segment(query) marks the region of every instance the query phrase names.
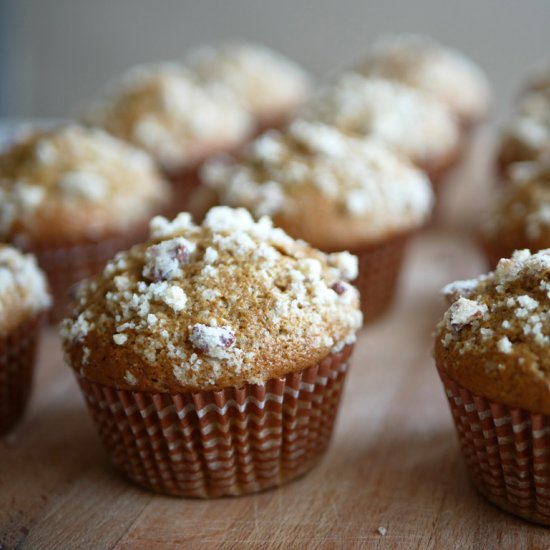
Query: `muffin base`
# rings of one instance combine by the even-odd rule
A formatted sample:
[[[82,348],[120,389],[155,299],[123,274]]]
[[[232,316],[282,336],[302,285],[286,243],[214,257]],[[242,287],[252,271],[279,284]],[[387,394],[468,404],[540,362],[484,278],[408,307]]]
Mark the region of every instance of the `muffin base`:
[[[31,393],[34,368],[44,315],[41,313],[25,320],[7,335],[0,338],[0,435],[11,430],[24,414]]]
[[[285,483],[307,472],[319,460],[329,443],[353,347],[347,346],[339,352],[332,354],[313,366],[261,384],[246,384],[240,388],[232,387],[217,391],[187,392],[173,394],[118,390],[101,385],[81,377],[79,383],[100,435],[114,465],[133,481],[145,488],[168,495],[205,498],[253,493]]]
[[[447,395],[467,470],[476,489],[490,501],[505,511],[530,521],[550,526],[550,416],[532,413],[526,410],[507,406],[474,394],[451,379],[439,366],[438,371]]]
[[[118,252],[126,249],[146,239],[148,235],[148,221],[124,233],[107,236],[98,242],[94,240],[75,242],[50,242],[44,245],[32,245],[27,249],[36,256],[39,265],[46,274],[54,302],[48,318],[50,323],[56,323],[68,314],[72,290],[74,285],[101,272],[105,264]]]
[[[361,304],[361,309],[363,313],[363,325],[368,324],[383,315],[391,305],[396,291],[402,264],[408,244],[414,232],[408,232],[395,235],[382,241],[359,248],[354,248],[349,251],[358,257],[359,267],[359,273],[357,279],[353,282],[360,292]]]

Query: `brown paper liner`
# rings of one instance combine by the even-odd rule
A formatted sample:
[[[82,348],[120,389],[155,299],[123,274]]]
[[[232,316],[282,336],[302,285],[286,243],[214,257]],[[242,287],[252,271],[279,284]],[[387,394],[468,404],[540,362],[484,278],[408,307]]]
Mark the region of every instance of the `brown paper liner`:
[[[165,216],[169,218],[173,218],[179,213],[188,210],[190,200],[200,183],[200,169],[203,163],[201,163],[176,171],[163,171],[164,177],[171,185],[172,189],[172,196],[170,204],[166,210]]]
[[[444,386],[454,420],[466,467],[474,485],[483,496],[504,510],[525,519],[550,526],[550,416],[532,413],[526,410],[507,406],[474,394],[450,379],[442,369],[438,368],[439,374]]]
[[[6,336],[0,337],[0,434],[4,434],[12,428],[23,415],[31,392],[33,374],[44,314],[38,314],[23,322]]]
[[[148,234],[147,223],[143,223],[123,233],[104,237],[99,241],[83,241],[71,243],[63,242],[50,242],[44,245],[31,245],[28,250],[36,256],[38,263],[47,276],[54,303],[49,315],[49,323],[56,323],[68,314],[71,300],[71,291],[76,283],[100,273],[107,261],[111,259],[115,254],[145,240]]]
[[[187,392],[174,394],[117,390],[80,377],[79,383],[104,444],[114,465],[134,482],[148,489],[169,495],[204,498],[251,493],[279,485],[304,474],[319,460],[329,443],[353,346],[347,346],[341,352],[330,355],[319,363],[303,370],[259,385],[247,384],[240,388],[232,387],[219,391]]]
[[[363,323],[366,324],[373,321],[385,313],[390,306],[395,294],[406,249],[413,232],[407,232],[392,236],[382,241],[360,248],[350,249],[351,253],[357,255],[359,263],[359,272],[358,277],[354,282],[360,293],[361,307],[363,314]]]

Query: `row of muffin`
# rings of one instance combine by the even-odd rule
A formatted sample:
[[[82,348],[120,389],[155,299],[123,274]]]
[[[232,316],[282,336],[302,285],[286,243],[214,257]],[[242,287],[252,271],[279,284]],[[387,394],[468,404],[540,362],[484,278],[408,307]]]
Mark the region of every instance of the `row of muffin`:
[[[75,373],[104,444],[115,466],[140,486],[170,495],[204,497],[244,494],[279,485],[306,472],[318,461],[329,442],[356,336],[362,322],[357,289],[349,283],[357,274],[357,259],[348,253],[325,254],[287,236],[265,216],[256,222],[246,210],[215,207],[199,226],[185,212],[172,221],[158,216],[151,223],[151,240],[115,256],[100,275],[80,288],[72,315],[61,324],[61,335],[68,362]],[[548,347],[550,340],[550,249],[534,253],[524,250],[500,261],[495,271],[476,279],[451,283],[443,290],[450,304],[435,332],[435,361],[447,395],[470,476],[480,492],[502,508],[527,519],[550,525],[547,489],[550,479],[550,428]],[[9,335],[0,339],[1,425],[15,421],[28,388],[40,318],[49,301],[45,281],[32,258],[4,245],[0,250],[0,301],[9,315],[2,322]]]
[[[361,324],[357,291],[349,282],[357,275],[357,261],[348,253],[324,254],[288,237],[265,217],[256,223],[246,211],[221,207],[209,211],[199,227],[184,213],[172,221],[156,217],[151,224],[151,240],[113,258],[99,277],[81,287],[72,316],[62,324],[64,347],[113,462],[137,483],[164,493],[198,496],[245,493],[280,484],[310,469],[328,443],[356,332]],[[478,280],[458,283],[445,289],[452,303],[437,331],[436,356],[471,475],[481,491],[504,508],[535,521],[550,522],[547,503],[549,430],[546,354],[550,330],[547,311],[550,265],[548,250],[533,255],[524,250],[501,262],[495,272]],[[301,155],[311,150],[345,159],[356,146],[374,168],[385,170],[393,154],[380,143],[358,140],[329,127],[301,120],[283,134],[264,136],[249,149],[270,162],[285,157],[289,140]],[[47,305],[44,281],[30,261],[10,249],[3,249],[1,278],[6,292],[2,299],[21,300],[26,322]],[[15,368],[25,360],[27,349],[22,336],[34,334],[32,329],[15,323],[2,347],[1,364]],[[247,184],[248,169],[238,165],[210,168],[206,171],[231,170]],[[312,169],[312,161],[295,162],[294,173],[301,177]],[[401,176],[418,172],[400,161]],[[361,193],[347,207],[366,202]]]
[[[362,264],[388,266],[388,270],[362,268],[361,273],[381,272],[379,277],[362,286],[367,320],[376,317],[388,306],[406,239],[428,218],[433,200],[425,176],[408,163],[412,162],[437,183],[457,160],[469,130],[486,115],[489,100],[487,82],[479,70],[459,54],[420,37],[402,37],[377,46],[364,64],[323,87],[306,105],[299,120],[287,130],[262,135],[248,147],[242,147],[258,129],[288,120],[308,95],[308,76],[293,64],[261,48],[241,44],[201,51],[191,56],[187,66],[174,63],[140,67],[123,76],[84,109],[83,120],[104,130],[73,125],[28,136],[0,157],[0,238],[35,253],[49,277],[55,298],[52,318],[58,321],[66,310],[66,290],[74,283],[96,273],[113,253],[143,239],[148,218],[159,211],[175,214],[189,205],[188,199],[197,186],[199,169],[207,158],[223,151],[238,151],[239,162],[231,167],[221,164],[204,167],[208,192],[201,188],[192,204],[196,215],[203,215],[207,202],[247,207],[256,214],[268,213],[290,233],[326,250],[351,248],[361,252]],[[173,183],[167,187],[156,171]],[[326,223],[318,224],[318,215],[324,216]]]

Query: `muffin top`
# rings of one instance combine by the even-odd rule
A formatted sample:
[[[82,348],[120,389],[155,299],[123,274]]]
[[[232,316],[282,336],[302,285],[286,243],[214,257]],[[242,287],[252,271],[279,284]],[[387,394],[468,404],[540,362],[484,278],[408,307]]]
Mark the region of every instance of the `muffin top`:
[[[170,171],[196,164],[213,151],[235,148],[251,131],[251,118],[228,92],[219,87],[215,88],[201,85],[187,69],[175,63],[164,63],[135,67],[109,86],[99,98],[85,109],[83,117],[87,123],[101,127],[112,134],[147,151],[163,169]]]
[[[72,316],[62,323],[61,334],[69,361],[80,374],[96,382],[119,388],[147,391],[195,391],[258,383],[308,367],[355,341],[355,333],[362,323],[357,290],[347,282],[357,276],[357,259],[348,253],[326,255],[274,228],[270,219],[265,216],[255,223],[247,210],[220,207],[211,209],[201,226],[193,224],[189,213],[181,213],[171,222],[160,216],[151,221],[151,241],[119,254],[107,265],[102,275],[81,288]]]
[[[522,248],[537,250],[550,247],[550,158],[546,157],[537,161],[518,163],[511,165],[508,176],[511,184],[504,189],[494,205],[488,213],[482,228],[485,237],[500,244],[511,250]]]
[[[430,94],[447,105],[464,124],[476,123],[487,115],[491,96],[489,82],[482,69],[470,59],[458,51],[444,46],[427,36],[410,34],[383,37],[376,42],[369,57],[356,69],[363,74],[396,80]]]
[[[14,241],[23,246],[56,240],[67,241],[101,237],[147,220],[167,198],[168,188],[156,171],[151,159],[145,154],[117,140],[100,130],[83,128],[75,125],[68,125],[51,130],[29,132],[0,156],[0,238],[5,241]]]
[[[300,66],[276,52],[262,45],[244,42],[236,42],[201,48],[192,52],[188,59],[188,65],[200,80],[208,84],[225,86],[244,108],[255,117],[269,117],[292,110],[301,105],[309,94],[311,84],[310,77]]]
[[[550,355],[547,350],[550,342],[550,248],[532,254],[529,250],[516,251],[510,259],[501,259],[495,271],[476,279],[453,283],[442,289],[451,305],[437,327],[435,353],[438,366],[444,369],[451,378],[473,392],[509,406],[524,408],[536,413],[550,414]]]
[[[518,111],[503,131],[498,154],[499,162],[505,173],[512,163],[537,159],[541,156],[550,154],[550,94],[534,92],[524,95],[518,105]]]
[[[457,122],[450,110],[440,101],[421,91],[397,82],[373,77],[368,78],[355,73],[346,73],[335,82],[324,87],[316,94],[305,108],[304,117],[309,120],[317,121],[334,126],[345,132],[362,136],[373,136],[385,142],[388,146],[411,159],[414,163],[425,164],[454,155],[459,145],[459,135]]]
[[[276,224],[293,236],[325,250],[345,249],[420,226],[428,218],[432,204],[432,191],[428,178],[406,160],[395,155],[383,143],[367,138],[360,139],[344,135],[337,128],[296,119],[285,132],[270,131],[258,138],[246,148],[239,161],[231,164],[213,160],[205,165],[202,175],[205,184],[214,189],[218,202],[232,206],[244,206],[256,216],[270,215]]]
[[[45,310],[50,306],[51,300],[47,287],[45,276],[37,266],[34,256],[22,253],[8,245],[0,244],[0,336],[4,337],[22,322],[38,312]]]

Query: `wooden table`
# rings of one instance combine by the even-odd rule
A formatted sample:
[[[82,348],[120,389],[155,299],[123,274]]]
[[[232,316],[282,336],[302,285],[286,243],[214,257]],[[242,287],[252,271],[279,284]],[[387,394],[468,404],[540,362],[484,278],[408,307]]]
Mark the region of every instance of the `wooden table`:
[[[105,548],[144,549],[184,547],[357,548],[550,548],[550,531],[504,514],[477,495],[467,481],[448,407],[430,356],[433,326],[443,310],[436,291],[449,280],[474,276],[486,269],[478,252],[464,231],[477,216],[470,196],[486,196],[477,159],[475,172],[467,168],[457,175],[462,187],[450,187],[439,215],[440,222],[419,236],[410,251],[394,308],[384,319],[364,330],[360,336],[331,447],[322,462],[306,476],[283,487],[252,496],[205,501],[168,498],[143,491],[123,479],[109,465],[70,370],[64,365],[55,331],[45,334],[33,399],[25,420],[15,432],[0,442],[0,547],[39,549]]]

